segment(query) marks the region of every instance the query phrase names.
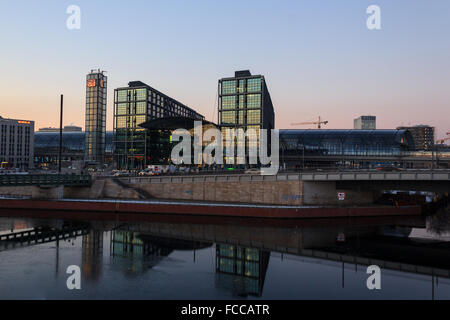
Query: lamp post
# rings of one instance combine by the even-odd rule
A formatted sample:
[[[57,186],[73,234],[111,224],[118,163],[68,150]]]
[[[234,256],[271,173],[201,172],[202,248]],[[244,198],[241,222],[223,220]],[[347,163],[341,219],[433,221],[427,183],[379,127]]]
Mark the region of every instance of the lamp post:
[[[61,170],[62,154],[62,135],[63,127],[62,129],[63,123],[63,95],[61,95],[60,110],[60,127],[59,146],[59,161],[58,170],[59,174],[61,174]]]

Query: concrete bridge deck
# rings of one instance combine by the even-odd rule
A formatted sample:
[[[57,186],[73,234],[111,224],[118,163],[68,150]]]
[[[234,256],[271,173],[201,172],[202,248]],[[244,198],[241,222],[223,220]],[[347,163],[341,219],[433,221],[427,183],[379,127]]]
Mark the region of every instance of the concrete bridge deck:
[[[258,174],[205,174],[183,175],[148,177],[122,177],[116,178],[124,181],[134,183],[138,182],[149,183],[174,183],[197,182],[218,182],[222,181],[226,182],[269,181],[450,181],[450,170],[408,170],[396,172],[387,172],[359,170],[360,171],[343,171],[339,172],[333,171],[321,171],[294,173],[281,173],[272,176],[270,175],[265,176]],[[97,177],[101,179],[104,177]]]
[[[306,198],[308,193],[315,197],[324,199],[330,197],[335,198],[338,191],[353,190],[359,192],[353,196],[360,198],[364,197],[361,191],[379,192],[385,190],[424,191],[444,193],[450,191],[450,170],[408,170],[393,172],[382,172],[374,170],[333,172],[321,171],[292,173],[286,172],[271,176],[265,176],[258,174],[216,174],[181,175],[150,177],[118,177],[121,181],[146,190],[150,194],[160,197],[169,192],[171,193],[180,191],[173,188],[164,188],[164,192],[159,192],[158,188],[162,190],[158,185],[174,186],[179,185],[185,185],[184,191],[188,195],[195,192],[201,184],[209,187],[201,192],[206,195],[212,188],[219,190],[231,186],[225,192],[234,197],[238,196],[238,192],[233,190],[252,188],[254,193],[265,192],[268,187],[272,187],[271,193],[278,193],[279,189],[286,186],[280,197],[284,199],[288,197],[296,200],[300,196]],[[198,198],[205,200],[217,200],[216,196],[207,198],[203,197]],[[307,200],[309,204],[317,204],[320,202]],[[257,189],[264,184],[264,190]],[[180,194],[181,199],[189,199]],[[299,189],[297,193],[290,192]],[[365,202],[371,202],[370,197]],[[303,186],[298,189],[297,184]],[[294,201],[290,204],[298,204]],[[272,199],[267,201],[276,201]],[[195,195],[192,199],[196,199]]]

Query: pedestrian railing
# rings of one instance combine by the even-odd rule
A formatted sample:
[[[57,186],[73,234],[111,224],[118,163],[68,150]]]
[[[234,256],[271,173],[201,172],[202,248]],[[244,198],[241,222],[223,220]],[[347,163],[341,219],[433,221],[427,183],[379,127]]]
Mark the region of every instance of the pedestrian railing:
[[[7,174],[5,175],[0,175],[0,186],[66,186],[90,186],[92,182],[91,175],[74,175],[76,174],[66,175],[51,174],[29,175]]]

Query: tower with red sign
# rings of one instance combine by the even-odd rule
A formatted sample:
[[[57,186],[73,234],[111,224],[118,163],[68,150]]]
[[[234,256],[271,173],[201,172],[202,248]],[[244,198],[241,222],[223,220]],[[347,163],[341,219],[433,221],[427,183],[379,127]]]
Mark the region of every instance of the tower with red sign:
[[[87,75],[86,82],[86,102],[85,125],[85,161],[102,165],[105,160],[105,148],[106,126],[107,81],[107,78],[104,71],[99,70],[93,70]]]

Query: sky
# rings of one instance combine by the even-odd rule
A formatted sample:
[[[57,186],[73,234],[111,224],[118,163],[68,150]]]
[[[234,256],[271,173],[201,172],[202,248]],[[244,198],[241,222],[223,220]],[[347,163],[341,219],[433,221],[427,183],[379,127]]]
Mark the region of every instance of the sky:
[[[275,110],[276,129],[298,128],[291,123],[312,121],[320,116],[329,122],[327,129],[353,128],[353,118],[368,114],[377,116],[378,129],[388,129],[403,125],[426,124],[436,126],[439,138],[450,130],[450,0],[348,0],[344,1],[328,0],[229,0],[225,1],[207,0],[76,0],[12,1],[0,0],[0,116],[36,121],[36,128],[59,125],[59,94],[64,94],[65,106],[64,123],[84,126],[85,92],[85,76],[92,68],[106,70],[108,77],[108,130],[112,130],[113,114],[113,92],[115,88],[126,86],[129,81],[140,80],[196,110],[210,120],[217,120],[217,82],[219,78],[233,76],[236,70],[249,69],[252,73],[265,75]],[[381,30],[369,30],[365,24],[369,16],[365,11],[372,4],[381,8]],[[70,15],[65,12],[70,5],[78,5],[81,11],[81,29],[69,30],[66,23]],[[307,125],[299,128],[314,128]]]

